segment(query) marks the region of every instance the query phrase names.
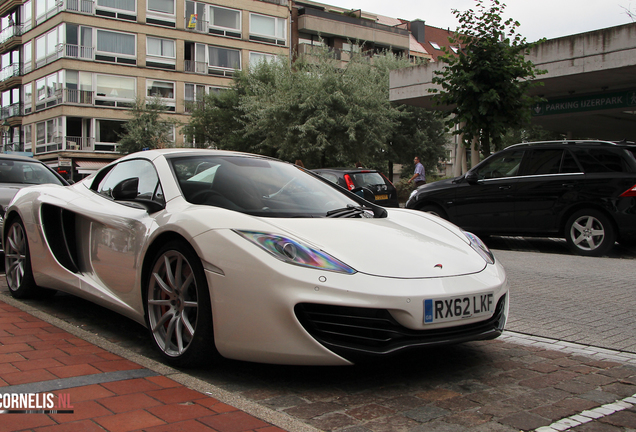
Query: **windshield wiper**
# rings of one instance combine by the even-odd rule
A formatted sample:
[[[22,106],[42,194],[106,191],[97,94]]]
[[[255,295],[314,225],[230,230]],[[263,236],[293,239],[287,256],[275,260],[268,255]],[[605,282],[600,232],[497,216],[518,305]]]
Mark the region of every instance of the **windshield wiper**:
[[[356,206],[349,204],[346,207],[338,209],[331,210],[326,213],[326,217],[334,218],[341,217],[354,217],[358,215],[363,215],[363,217],[373,217],[368,214],[367,211],[373,211],[373,209],[369,207],[360,206]]]

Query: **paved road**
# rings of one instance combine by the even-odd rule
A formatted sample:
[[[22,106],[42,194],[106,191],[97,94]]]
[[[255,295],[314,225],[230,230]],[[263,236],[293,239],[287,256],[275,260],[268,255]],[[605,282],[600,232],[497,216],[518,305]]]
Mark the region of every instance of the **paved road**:
[[[532,429],[636,394],[636,368],[633,363],[600,361],[563,346],[546,344],[518,345],[511,339],[466,344],[434,350],[422,356],[405,357],[385,362],[348,368],[285,367],[224,360],[218,367],[188,372],[193,376],[261,405],[289,415],[319,429],[348,432],[421,431],[493,431],[510,432]],[[617,249],[607,258],[585,258],[569,255],[560,242],[489,238],[497,256],[506,266],[511,285],[512,301],[511,318],[508,328],[514,331],[634,352],[636,292],[633,287],[636,251]],[[120,316],[71,296],[58,295],[48,302],[27,302],[69,323],[151,358],[159,359],[151,348],[145,328]],[[577,432],[598,430],[611,432],[636,430],[636,408],[627,409],[571,430]],[[2,277],[0,291],[7,291]]]

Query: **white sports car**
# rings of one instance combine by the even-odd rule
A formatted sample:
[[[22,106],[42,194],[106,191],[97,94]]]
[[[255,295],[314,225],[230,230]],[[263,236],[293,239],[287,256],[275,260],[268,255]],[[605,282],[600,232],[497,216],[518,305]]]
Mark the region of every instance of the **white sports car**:
[[[503,331],[508,312],[508,285],[504,270],[480,239],[437,217],[418,211],[382,208],[295,165],[260,156],[220,151],[188,149],[163,149],[132,154],[115,161],[97,173],[72,186],[41,185],[20,190],[7,210],[4,230],[6,275],[11,294],[17,298],[50,294],[57,290],[74,294],[114,310],[148,327],[153,341],[167,362],[180,367],[211,363],[216,356],[257,362],[306,365],[348,365],[357,361],[435,345],[496,338]]]

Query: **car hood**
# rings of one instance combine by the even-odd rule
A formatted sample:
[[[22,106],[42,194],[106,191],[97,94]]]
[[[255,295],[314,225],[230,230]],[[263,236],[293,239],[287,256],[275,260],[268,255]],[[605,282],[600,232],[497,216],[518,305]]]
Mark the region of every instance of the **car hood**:
[[[24,185],[4,184],[0,184],[0,206],[6,207],[20,189],[30,185]]]
[[[458,228],[441,219],[424,213],[407,210],[388,210],[389,216],[385,218],[266,219],[272,227],[272,233],[281,234],[286,233],[295,238],[322,250],[360,272],[372,275],[397,278],[423,278],[456,276],[480,272],[486,267],[486,261],[471,248],[466,238]]]

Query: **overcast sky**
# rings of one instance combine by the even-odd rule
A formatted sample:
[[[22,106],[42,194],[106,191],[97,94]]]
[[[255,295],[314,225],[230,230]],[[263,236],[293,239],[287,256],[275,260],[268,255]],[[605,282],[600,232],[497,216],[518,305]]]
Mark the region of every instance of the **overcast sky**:
[[[520,32],[530,42],[545,37],[550,39],[633,22],[626,12],[626,9],[636,13],[636,0],[504,0],[506,18],[512,17],[521,23]],[[451,10],[456,9],[463,11],[475,7],[475,0],[317,0],[322,3],[347,8],[358,9],[391,17],[410,20],[421,19],[428,25],[455,30],[458,24]]]

